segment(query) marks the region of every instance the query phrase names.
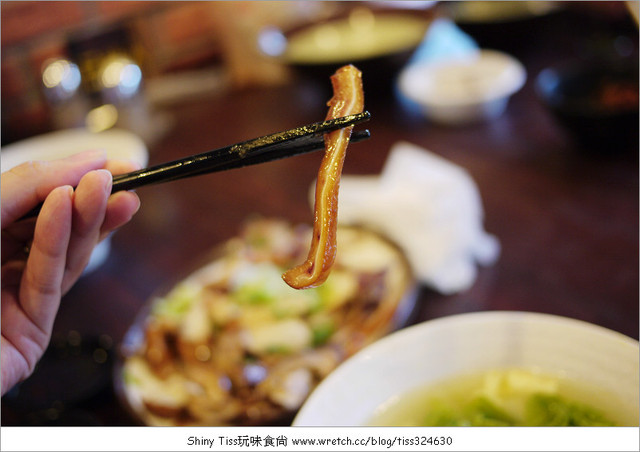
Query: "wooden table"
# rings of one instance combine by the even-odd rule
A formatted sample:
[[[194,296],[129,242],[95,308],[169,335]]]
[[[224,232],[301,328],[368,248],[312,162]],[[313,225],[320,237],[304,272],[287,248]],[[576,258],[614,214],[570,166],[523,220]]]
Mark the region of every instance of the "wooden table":
[[[370,141],[352,147],[344,165],[345,174],[375,174],[381,170],[391,145],[400,140],[413,142],[467,169],[478,185],[485,212],[485,229],[499,238],[503,250],[496,264],[481,269],[472,289],[448,297],[422,287],[413,321],[418,322],[458,313],[494,310],[512,310],[542,312],[583,319],[638,339],[638,203],[638,148],[601,156],[586,155],[540,103],[533,88],[534,78],[543,67],[574,57],[579,34],[557,39],[565,21],[539,31],[535,45],[524,46],[515,54],[527,67],[528,79],[524,88],[513,97],[505,114],[495,121],[456,128],[437,126],[409,113],[388,92],[367,93],[367,107],[374,116],[367,127],[373,132]],[[142,206],[135,219],[112,237],[110,256],[100,268],[82,278],[64,298],[55,327],[55,337],[65,339],[72,330],[84,338],[111,338],[113,351],[147,298],[191,268],[205,251],[235,234],[244,220],[254,214],[287,218],[295,223],[312,221],[307,195],[322,156],[318,153],[139,190]],[[149,151],[154,164],[324,118],[328,81],[300,79],[290,85],[228,93],[171,107],[168,111],[175,120],[175,128]],[[127,425],[133,422],[114,397],[108,378],[88,399],[73,400],[74,388],[85,387],[93,371],[80,368],[79,373],[50,364],[35,371],[39,394],[47,393],[49,406],[34,402],[34,391],[3,397],[3,424],[86,424]],[[56,397],[72,401],[55,404]]]

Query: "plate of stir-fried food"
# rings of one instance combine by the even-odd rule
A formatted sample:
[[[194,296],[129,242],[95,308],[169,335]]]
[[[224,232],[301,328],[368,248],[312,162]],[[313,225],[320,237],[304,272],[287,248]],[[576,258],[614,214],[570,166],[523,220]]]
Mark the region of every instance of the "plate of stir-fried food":
[[[292,288],[283,281],[282,273],[303,260],[313,231],[311,225],[294,225],[282,219],[254,218],[246,222],[237,236],[220,245],[205,263],[151,300],[125,337],[122,348],[123,357],[116,378],[124,402],[145,425],[274,425],[288,422],[320,381],[349,356],[404,323],[413,306],[415,288],[409,266],[402,252],[392,242],[365,228],[339,225],[337,229],[337,251],[331,271],[324,284],[302,290]]]

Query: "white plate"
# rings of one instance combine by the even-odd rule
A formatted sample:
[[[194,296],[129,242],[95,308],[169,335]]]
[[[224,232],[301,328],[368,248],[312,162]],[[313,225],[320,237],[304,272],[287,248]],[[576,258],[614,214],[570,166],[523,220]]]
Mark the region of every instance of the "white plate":
[[[57,131],[33,137],[1,147],[1,163],[3,172],[27,161],[34,160],[50,160],[67,157],[86,150],[105,149],[110,159],[126,159],[135,161],[142,166],[146,166],[148,159],[148,153],[145,143],[136,135],[125,130],[113,129],[98,133],[92,133],[84,129],[79,128]]]
[[[456,315],[425,322],[397,332],[364,349],[342,364],[320,384],[300,410],[294,422],[298,426],[365,426],[378,408],[393,398],[446,377],[506,367],[534,367],[544,372],[561,373],[568,378],[598,387],[630,404],[630,409],[637,413],[639,393],[639,351],[638,342],[619,333],[578,320],[544,314],[520,312],[485,312]]]
[[[67,129],[33,137],[2,147],[0,154],[2,173],[26,161],[41,160],[52,160],[67,157],[86,150],[104,149],[109,159],[122,159],[134,161],[143,168],[148,162],[148,151],[144,142],[136,135],[125,130],[113,129],[98,133],[92,133],[84,129]],[[92,271],[105,261],[110,251],[110,240],[106,239],[96,247],[85,270],[85,274]]]

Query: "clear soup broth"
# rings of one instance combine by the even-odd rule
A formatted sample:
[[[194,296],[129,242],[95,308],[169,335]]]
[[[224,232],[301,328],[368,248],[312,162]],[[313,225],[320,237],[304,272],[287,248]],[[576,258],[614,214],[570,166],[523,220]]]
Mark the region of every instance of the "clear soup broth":
[[[527,369],[498,369],[475,374],[458,376],[417,388],[387,401],[377,409],[369,424],[373,426],[638,426],[638,400],[624,400],[598,388],[558,375],[547,374]]]

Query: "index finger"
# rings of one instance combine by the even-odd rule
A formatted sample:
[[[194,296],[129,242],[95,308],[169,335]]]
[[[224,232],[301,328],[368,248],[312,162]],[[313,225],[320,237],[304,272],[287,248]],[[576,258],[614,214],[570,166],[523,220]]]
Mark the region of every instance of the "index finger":
[[[64,159],[49,161],[28,162],[18,166],[2,174],[0,190],[1,202],[1,226],[4,228],[18,219],[44,200],[51,191],[57,187],[65,185],[76,186],[84,174],[91,170],[103,168],[106,163],[106,152],[102,150],[83,152]]]
[[[72,203],[73,189],[69,186],[63,186],[53,190],[43,205],[42,215],[37,219],[34,238],[20,286],[20,303],[23,310],[30,320],[45,334],[49,334],[59,305],[61,294],[61,287],[65,271],[67,258],[67,250],[71,234],[72,218]]]

